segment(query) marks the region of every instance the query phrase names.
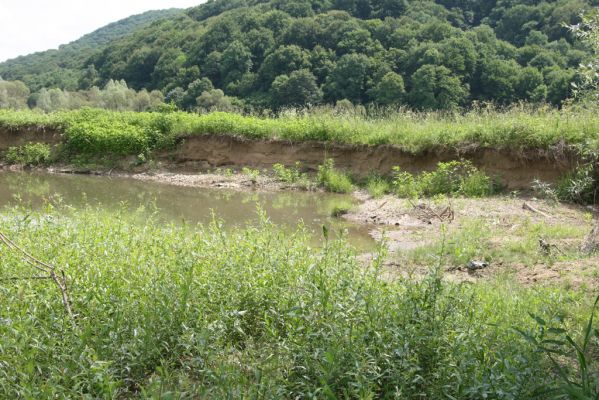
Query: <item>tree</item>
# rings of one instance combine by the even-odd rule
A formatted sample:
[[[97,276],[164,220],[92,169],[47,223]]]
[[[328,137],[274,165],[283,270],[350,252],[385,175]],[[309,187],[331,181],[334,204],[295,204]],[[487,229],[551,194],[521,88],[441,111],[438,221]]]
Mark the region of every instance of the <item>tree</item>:
[[[377,103],[383,105],[394,105],[401,104],[405,99],[405,90],[404,81],[401,75],[393,72],[387,72],[372,91],[371,96],[372,100]]]
[[[99,73],[96,69],[94,64],[90,64],[86,69],[84,73],[79,80],[78,85],[79,89],[84,90],[90,89],[92,87],[97,85],[100,79]]]
[[[467,90],[461,83],[458,77],[454,76],[449,69],[443,66],[424,65],[416,71],[412,78],[410,96],[410,101],[413,106],[422,109],[455,109],[464,103],[467,97]]]
[[[297,71],[293,71],[290,75],[280,75],[274,81],[271,87],[271,95],[273,100],[273,104],[278,107],[287,106],[293,106],[314,105],[321,102],[323,95],[322,90],[318,87],[315,76],[308,69],[302,69]]]
[[[252,66],[252,55],[248,48],[239,41],[233,41],[223,53],[220,62],[220,71],[224,84],[240,80],[245,73],[249,72]]]
[[[234,109],[232,98],[225,96],[223,91],[219,89],[213,89],[203,93],[197,98],[196,102],[198,107],[203,110],[208,111],[233,111]]]
[[[183,107],[185,95],[185,91],[182,87],[177,87],[168,92],[165,98],[165,102],[168,104],[172,104],[176,106],[181,109]]]
[[[36,104],[36,107],[46,112],[50,112],[60,110],[69,109],[69,103],[68,94],[57,88],[47,89],[43,88],[39,93]]]
[[[572,70],[563,70],[557,67],[545,72],[545,82],[547,86],[547,100],[553,104],[560,105],[566,99],[570,97],[571,91],[571,84],[574,80],[575,72]]]
[[[481,93],[484,99],[491,100],[496,100],[497,102],[506,104],[514,101],[516,97],[515,88],[519,74],[520,67],[513,60],[509,61],[495,59],[493,60],[485,60],[482,65],[481,82]]]
[[[19,81],[5,81],[0,78],[0,109],[6,108],[11,109],[19,109],[26,108],[28,103],[28,99],[30,95],[30,91],[24,83]]]
[[[259,75],[262,82],[268,88],[275,78],[275,77],[283,74],[287,74],[293,71],[305,68],[310,68],[310,54],[298,46],[294,45],[288,46],[281,46],[267,56],[259,71]]]
[[[366,92],[373,86],[371,81],[373,70],[373,61],[368,57],[362,54],[352,54],[343,55],[329,76],[324,87],[327,100],[332,101],[347,99],[354,103],[362,103],[367,101]]]
[[[515,86],[516,90],[516,96],[520,99],[536,102],[540,102],[544,101],[547,95],[547,88],[544,83],[543,75],[534,67],[525,67],[519,71],[519,74],[517,78],[517,82]]]
[[[203,79],[198,79],[189,84],[185,92],[180,104],[180,108],[187,110],[193,109],[196,105],[196,100],[202,93],[210,91],[214,89],[214,88],[211,82],[208,78],[201,78]]]
[[[590,56],[588,61],[580,66],[579,71],[581,78],[581,82],[575,86],[575,94],[578,98],[583,100],[590,99],[595,102],[599,103],[599,10],[595,9],[594,11],[584,16],[583,21],[578,25],[572,27],[571,29],[576,36],[588,47]]]

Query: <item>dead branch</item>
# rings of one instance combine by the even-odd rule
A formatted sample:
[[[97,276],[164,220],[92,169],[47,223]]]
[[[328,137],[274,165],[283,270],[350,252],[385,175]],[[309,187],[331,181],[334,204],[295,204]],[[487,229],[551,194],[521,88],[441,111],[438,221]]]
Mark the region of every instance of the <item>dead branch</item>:
[[[523,209],[527,210],[540,215],[546,218],[550,218],[552,217],[548,214],[538,209],[526,202],[524,202],[522,206]]]
[[[442,222],[447,221],[451,222],[455,219],[455,214],[451,205],[451,204],[443,208],[438,211],[431,207],[430,205],[423,203],[414,204],[411,199],[409,201],[412,206],[417,218],[429,223],[434,219],[437,219]]]
[[[562,250],[555,244],[550,243],[545,240],[541,238],[539,240],[539,246],[542,253],[546,255],[550,255],[551,254],[551,250],[554,249],[559,253],[563,255],[564,254]]]
[[[74,320],[75,316],[72,309],[72,304],[68,293],[67,280],[66,275],[63,270],[59,270],[54,266],[44,262],[36,258],[21,248],[0,231],[0,241],[4,244],[11,250],[16,253],[20,253],[21,259],[34,268],[48,275],[43,276],[32,277],[29,279],[51,279],[59,289],[61,293],[62,302],[69,317]]]

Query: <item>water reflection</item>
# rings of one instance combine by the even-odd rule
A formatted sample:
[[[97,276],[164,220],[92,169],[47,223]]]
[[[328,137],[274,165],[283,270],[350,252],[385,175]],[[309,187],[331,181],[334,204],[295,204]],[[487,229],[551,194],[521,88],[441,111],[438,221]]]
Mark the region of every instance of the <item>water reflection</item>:
[[[115,178],[79,175],[66,175],[20,172],[0,172],[0,206],[16,205],[20,203],[35,208],[41,207],[49,201],[57,202],[77,208],[89,204],[111,210],[126,206],[133,210],[143,208],[149,211],[157,211],[158,217],[168,221],[182,221],[193,224],[211,222],[213,214],[222,219],[226,226],[238,226],[248,223],[255,223],[258,217],[257,210],[259,206],[274,223],[292,228],[301,222],[313,233],[316,241],[321,237],[322,225],[327,225],[332,232],[347,230],[350,242],[360,249],[367,249],[373,247],[373,242],[366,232],[368,228],[330,217],[331,212],[336,204],[353,202],[351,196],[344,195],[300,192],[245,192],[223,189],[192,188],[138,181],[130,178]]]

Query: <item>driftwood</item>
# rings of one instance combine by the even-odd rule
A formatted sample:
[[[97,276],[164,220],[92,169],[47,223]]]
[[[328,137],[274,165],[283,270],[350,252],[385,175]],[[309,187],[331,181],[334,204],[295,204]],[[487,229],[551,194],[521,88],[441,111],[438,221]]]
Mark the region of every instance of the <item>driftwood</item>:
[[[74,320],[75,316],[69,294],[66,275],[63,270],[59,270],[54,266],[44,262],[36,258],[21,248],[0,231],[0,241],[7,247],[14,252],[19,254],[24,261],[35,269],[43,273],[45,275],[25,277],[17,277],[5,279],[3,280],[12,280],[10,281],[33,279],[37,280],[44,279],[52,280],[60,291],[61,292],[62,302],[69,317]]]
[[[451,222],[455,219],[455,214],[451,205],[451,204],[441,208],[435,209],[428,204],[422,203],[414,204],[410,199],[410,203],[412,206],[416,217],[421,220],[430,224],[433,220],[437,219],[442,222],[447,221]]]
[[[522,208],[524,209],[540,215],[546,218],[550,218],[552,217],[548,214],[538,209],[526,202],[524,202]]]

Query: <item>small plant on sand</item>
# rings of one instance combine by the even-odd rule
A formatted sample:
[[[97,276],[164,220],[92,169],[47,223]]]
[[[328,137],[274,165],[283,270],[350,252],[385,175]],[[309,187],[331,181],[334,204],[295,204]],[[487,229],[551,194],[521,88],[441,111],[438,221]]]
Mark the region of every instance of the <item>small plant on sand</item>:
[[[6,161],[11,164],[22,164],[26,166],[38,166],[48,164],[51,157],[51,150],[49,145],[42,143],[29,143],[19,147],[10,147],[6,154]]]
[[[318,169],[317,180],[320,185],[328,191],[338,193],[347,193],[352,191],[353,185],[348,175],[336,169],[335,168],[333,159],[326,159],[323,165],[320,165]]]
[[[258,169],[254,169],[247,167],[242,168],[242,173],[248,177],[252,183],[252,184],[256,184],[260,175],[260,171]]]
[[[366,184],[366,188],[369,194],[374,198],[378,198],[390,192],[391,188],[389,181],[385,179],[378,175],[372,175],[367,178]]]
[[[275,176],[279,181],[302,188],[306,189],[310,189],[313,185],[310,179],[306,173],[301,172],[302,167],[300,162],[296,162],[294,166],[288,167],[278,163],[273,165],[273,172]]]
[[[342,216],[346,214],[351,210],[353,206],[351,202],[347,201],[339,201],[334,204],[330,213],[331,216],[337,218]]]
[[[435,196],[439,194],[454,195],[461,195],[469,197],[481,197],[491,195],[496,191],[492,179],[474,166],[471,162],[467,161],[461,161],[439,162],[435,171],[425,172],[416,176],[402,170],[398,167],[394,167],[394,178],[393,182],[394,192],[401,197]]]

